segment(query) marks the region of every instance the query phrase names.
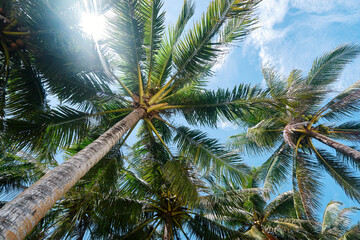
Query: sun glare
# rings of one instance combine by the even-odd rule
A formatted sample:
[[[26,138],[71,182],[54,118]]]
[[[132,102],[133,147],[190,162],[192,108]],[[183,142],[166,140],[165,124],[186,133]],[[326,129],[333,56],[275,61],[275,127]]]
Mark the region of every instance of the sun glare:
[[[105,20],[105,16],[101,15],[94,15],[86,13],[84,13],[81,18],[81,22],[80,26],[83,31],[87,34],[91,36],[96,40],[98,40],[102,38],[104,34]]]

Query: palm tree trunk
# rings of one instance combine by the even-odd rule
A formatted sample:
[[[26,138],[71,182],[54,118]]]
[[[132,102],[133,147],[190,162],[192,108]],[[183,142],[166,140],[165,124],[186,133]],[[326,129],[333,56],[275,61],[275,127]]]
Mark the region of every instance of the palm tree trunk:
[[[165,219],[164,227],[163,240],[171,240],[172,234],[171,235],[172,230],[171,219],[170,220],[167,216]]]
[[[53,169],[31,186],[13,200],[0,209],[0,239],[5,239],[14,240],[23,239],[43,217],[47,212],[71,187],[75,185],[77,181],[87,173],[89,169],[95,165],[99,160],[103,158],[123,135],[143,117],[145,113],[145,109],[136,109],[131,113],[103,134],[97,139],[67,161]]]
[[[360,152],[345,145],[327,137],[321,134],[311,131],[307,131],[308,136],[312,137],[325,144],[350,157],[360,162]]]

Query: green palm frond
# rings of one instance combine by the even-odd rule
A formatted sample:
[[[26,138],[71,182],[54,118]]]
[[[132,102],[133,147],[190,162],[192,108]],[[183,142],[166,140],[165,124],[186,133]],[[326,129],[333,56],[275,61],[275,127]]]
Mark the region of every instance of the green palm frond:
[[[360,223],[358,223],[358,224],[354,226],[342,236],[340,236],[342,237],[338,239],[341,240],[359,240],[360,238]]]
[[[328,135],[330,138],[347,140],[352,142],[357,143],[360,138],[360,122],[354,121],[349,121],[351,122],[347,122],[334,126],[330,126]]]
[[[322,166],[334,179],[342,188],[348,197],[355,200],[360,201],[360,179],[355,172],[352,171],[348,166],[343,163],[338,161],[336,157],[324,150],[318,149],[316,151],[316,156],[319,162],[320,166]]]
[[[29,47],[34,65],[41,74],[43,82],[51,93],[56,95],[61,100],[67,100],[73,103],[80,102],[89,98],[99,92],[103,93],[110,92],[110,88],[104,83],[111,84],[111,80],[106,77],[103,68],[103,63],[98,55],[95,44],[90,40],[84,37],[82,33],[77,30],[76,26],[79,22],[79,19],[75,20],[69,25],[71,16],[77,15],[69,5],[65,10],[62,5],[62,10],[68,15],[62,17],[60,11],[42,1],[23,1],[21,4],[22,14],[19,20],[33,31],[42,31],[45,33],[31,35],[27,43]],[[70,12],[75,14],[69,14]]]
[[[193,80],[190,76],[199,74],[199,73],[208,71],[207,65],[216,59],[217,53],[220,52],[216,47],[221,47],[220,43],[213,39],[224,24],[234,19],[238,19],[240,21],[245,18],[251,22],[251,14],[258,1],[243,1],[239,2],[233,0],[229,1],[215,0],[210,3],[207,11],[185,37],[178,43],[174,52],[174,63],[176,67],[176,72],[172,78],[173,79],[177,78],[182,79],[181,83],[175,80],[176,84],[183,86]],[[233,24],[233,31],[238,34],[233,35],[233,41],[249,32],[244,30],[244,26],[240,24]],[[186,79],[181,76],[186,71]]]
[[[300,198],[302,207],[307,220],[312,220],[316,219],[315,212],[319,209],[320,205],[319,200],[321,194],[320,192],[321,184],[318,179],[320,175],[316,166],[309,158],[309,156],[302,153],[298,153],[295,159],[294,176],[296,179],[293,184],[295,188],[298,188],[293,192],[296,193],[297,192]],[[294,197],[295,201],[298,201],[296,196]],[[297,202],[294,204],[298,204]]]
[[[178,19],[174,27],[170,27],[168,31],[168,36],[165,35],[161,41],[160,48],[155,58],[155,67],[152,76],[154,84],[150,87],[158,87],[162,86],[171,72],[172,64],[172,56],[175,46],[184,30],[185,26],[194,13],[194,4],[189,0],[185,0],[181,11]]]
[[[46,168],[42,164],[38,162],[34,159],[28,160],[25,159],[10,153],[5,152],[1,148],[0,157],[0,167],[1,171],[0,178],[0,191],[2,196],[9,194],[14,191],[18,192],[23,190],[33,183],[46,173]]]
[[[349,215],[355,212],[360,210],[359,208],[353,207],[345,208],[341,210],[339,206],[343,205],[341,202],[331,201],[327,206],[324,213],[322,226],[320,234],[320,239],[342,239],[349,233],[351,233],[351,229],[357,228],[356,227],[350,228],[351,223],[352,221]]]
[[[324,118],[328,120],[340,119],[345,116],[349,116],[359,111],[359,107],[358,107],[360,95],[360,81],[357,81],[357,82],[353,84],[326,104],[326,105],[318,111],[322,113],[325,112],[322,116]]]
[[[47,104],[44,86],[41,81],[42,80],[38,73],[28,65],[26,65],[22,68],[17,69],[13,67],[9,75],[8,86],[6,90],[7,98],[6,103],[4,103],[6,113],[11,116],[16,117],[22,116],[25,117],[33,112],[33,111],[44,110],[47,108]],[[4,110],[3,108],[0,110]]]
[[[248,167],[243,163],[242,163],[238,154],[226,151],[224,147],[219,144],[217,140],[209,138],[203,132],[196,130],[191,130],[186,127],[180,127],[175,129],[176,133],[174,140],[180,151],[182,153],[194,162],[194,165],[198,166],[204,172],[212,172],[219,176],[227,176],[235,182],[242,182],[244,175],[248,170]]]
[[[269,158],[266,162],[264,162],[260,168],[260,176],[264,181],[263,187],[270,190],[273,194],[277,190],[279,186],[284,183],[291,172],[289,170],[292,164],[292,157],[291,152],[288,146],[283,143]]]
[[[313,65],[306,79],[306,83],[314,88],[318,90],[323,90],[320,88],[323,88],[334,82],[340,75],[345,66],[355,58],[359,54],[360,48],[355,44],[346,44],[338,47],[332,51],[315,60]],[[313,100],[314,104],[317,101],[321,101],[323,97],[327,92],[322,92],[324,93],[318,92]]]
[[[270,66],[263,66],[262,69],[263,76],[270,93],[272,97],[277,98],[275,97],[283,96],[287,86],[287,82],[281,80],[281,77],[275,68]]]
[[[259,197],[263,190],[259,188],[248,188],[246,189],[222,190],[221,191],[217,190],[214,194],[201,197],[201,202],[204,206],[205,209],[209,209],[214,215],[221,218],[225,214],[231,216],[233,212],[237,216],[251,216],[254,209],[252,204],[246,204],[250,199],[257,200],[258,205],[257,208],[261,208],[265,205],[265,201],[260,197]]]
[[[143,80],[142,74],[140,67],[140,63],[146,59],[146,50],[142,47],[144,40],[144,34],[145,17],[141,14],[146,11],[145,0],[139,1],[127,0],[125,1],[121,1],[114,3],[113,11],[115,16],[109,19],[109,45],[112,50],[117,53],[120,60],[118,64],[118,67],[121,72],[121,79],[127,87],[134,93],[139,93],[139,77]]]
[[[153,66],[155,61],[154,57],[157,53],[160,47],[161,39],[164,32],[164,27],[165,13],[161,11],[163,4],[160,0],[156,0],[154,1],[145,1],[141,3],[145,5],[143,8],[144,12],[143,14],[145,19],[144,28],[144,43],[146,54],[146,60],[145,65],[148,70],[147,85],[147,90],[148,92],[151,82],[151,77]]]
[[[244,234],[236,231],[230,228],[227,228],[214,221],[202,216],[196,215],[192,220],[187,223],[187,227],[188,227],[191,233],[191,236],[201,239],[210,239],[208,240],[217,239],[235,239],[239,238],[244,239],[253,239],[249,237],[248,237]]]
[[[239,150],[245,152],[249,154],[257,155],[261,155],[270,151],[273,148],[270,146],[262,145],[258,145],[256,139],[252,139],[247,137],[247,133],[245,132],[246,133],[242,133],[235,135],[234,135],[229,138],[229,142],[227,144],[228,147],[233,150]]]
[[[244,117],[245,113],[250,109],[254,110],[258,107],[261,107],[270,101],[267,95],[267,92],[262,91],[257,87],[252,87],[249,85],[240,85],[231,90],[223,90],[221,89],[217,91],[201,90],[189,89],[189,91],[181,91],[167,98],[166,101],[170,104],[163,109],[173,109],[183,114],[188,123],[193,125],[197,124],[215,126],[220,116],[230,121],[234,120],[238,117]],[[178,104],[180,99],[181,99],[181,105]]]
[[[338,159],[342,159],[343,161],[347,163],[347,165],[352,167],[357,170],[360,170],[360,165],[359,161],[358,161],[351,157],[339,151],[336,151],[336,156]],[[359,150],[359,149],[352,146],[349,147],[353,148]]]
[[[330,201],[326,207],[323,215],[322,224],[322,228],[321,232],[323,232],[327,229],[326,228],[330,227],[338,215],[340,211],[339,205],[340,206],[344,204],[338,201]]]
[[[164,167],[163,173],[166,180],[171,184],[170,189],[173,193],[180,197],[184,202],[189,202],[189,204],[193,206],[198,201],[200,194],[201,188],[205,189],[205,185],[197,179],[196,175],[199,173],[194,172],[192,177],[190,174],[191,168],[190,163],[183,163],[178,160],[173,160],[167,162]]]
[[[41,51],[45,52],[40,56],[38,58],[36,65],[43,75],[43,84],[46,84],[50,93],[56,95],[60,100],[72,103],[80,103],[84,101],[95,97],[98,95],[114,95],[107,84],[111,84],[111,81],[102,73],[102,69],[96,70],[91,66],[102,66],[100,60],[93,56],[97,54],[94,49],[92,55],[88,52],[83,53],[80,51],[67,47],[55,45],[56,46],[44,46],[49,48]],[[78,65],[79,62],[89,62],[93,65],[87,66]],[[88,51],[95,46],[90,46],[87,50]],[[83,58],[89,61],[82,61]]]
[[[138,196],[145,196],[157,191],[154,190],[150,184],[140,178],[134,173],[128,170],[127,170],[125,171],[124,172],[124,179],[120,184],[120,188],[124,195],[125,194],[135,194]]]
[[[279,140],[279,136],[282,135],[282,128],[281,123],[280,123],[274,118],[270,115],[268,118],[261,121],[259,123],[252,127],[247,129],[247,133],[246,137],[255,142],[259,146],[275,147]]]
[[[34,112],[30,119],[26,120],[18,119],[12,119],[6,120],[7,128],[5,132],[11,142],[19,144],[15,146],[19,149],[25,148],[35,152],[38,151],[45,154],[53,154],[57,151],[59,147],[63,147],[72,144],[74,140],[82,139],[88,133],[91,122],[88,116],[89,114],[84,112],[78,111],[72,108],[64,106],[60,106],[56,110],[52,110],[48,112]],[[73,121],[73,119],[78,119],[77,121]]]
[[[289,216],[289,212],[291,211],[291,206],[293,203],[293,191],[289,191],[280,194],[273,200],[268,204],[264,210],[265,214],[264,219],[271,218],[274,216]]]

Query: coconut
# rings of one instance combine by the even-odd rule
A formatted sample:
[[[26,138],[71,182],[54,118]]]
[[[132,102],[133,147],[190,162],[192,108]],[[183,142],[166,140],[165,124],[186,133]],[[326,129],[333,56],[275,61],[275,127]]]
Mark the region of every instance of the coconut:
[[[13,43],[10,44],[11,48],[14,49],[18,49],[18,45],[17,44],[13,42]]]
[[[16,41],[16,45],[21,48],[25,47],[24,46],[24,42],[20,39],[17,39]]]

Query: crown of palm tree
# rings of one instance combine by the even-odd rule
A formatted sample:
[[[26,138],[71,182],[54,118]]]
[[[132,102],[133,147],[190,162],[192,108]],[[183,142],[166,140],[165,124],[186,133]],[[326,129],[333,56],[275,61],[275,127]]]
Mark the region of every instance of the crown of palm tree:
[[[310,234],[306,227],[310,226],[310,221],[298,219],[296,213],[294,206],[294,195],[292,191],[282,193],[269,202],[266,201],[266,189],[259,188],[260,182],[259,169],[253,169],[241,185],[241,188],[237,185],[225,179],[225,183],[221,187],[217,187],[211,201],[217,203],[212,208],[214,219],[223,222],[226,226],[239,232],[245,233],[250,239],[298,239],[306,237]]]
[[[350,198],[360,201],[360,179],[354,170],[358,170],[360,153],[354,149],[334,140],[334,139],[345,140],[352,142],[358,142],[360,134],[359,124],[355,122],[342,122],[346,118],[359,111],[360,82],[357,82],[326,103],[322,103],[334,92],[332,85],[338,78],[346,64],[359,54],[359,46],[350,44],[340,46],[316,60],[307,76],[303,78],[299,70],[293,70],[287,78],[283,79],[271,68],[264,68],[264,77],[267,83],[269,93],[278,100],[288,96],[288,101],[274,108],[270,108],[263,112],[258,112],[241,119],[246,126],[250,127],[246,133],[233,137],[233,146],[243,146],[249,150],[256,150],[260,152],[272,149],[276,147],[275,151],[263,165],[262,169],[264,180],[264,187],[275,190],[292,172],[294,190],[295,194],[299,194],[301,201],[294,204],[299,208],[304,208],[307,219],[312,219],[313,212],[319,205],[317,201],[320,191],[319,170],[323,169],[339,184]],[[313,138],[336,150],[336,156],[328,151],[314,145]],[[334,120],[343,120],[340,124],[329,122]]]

